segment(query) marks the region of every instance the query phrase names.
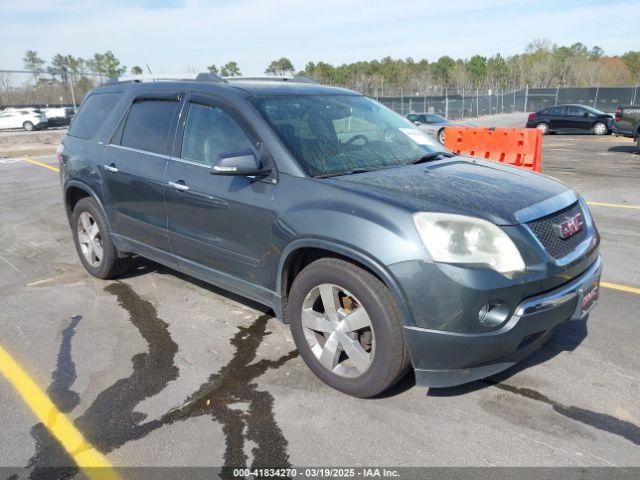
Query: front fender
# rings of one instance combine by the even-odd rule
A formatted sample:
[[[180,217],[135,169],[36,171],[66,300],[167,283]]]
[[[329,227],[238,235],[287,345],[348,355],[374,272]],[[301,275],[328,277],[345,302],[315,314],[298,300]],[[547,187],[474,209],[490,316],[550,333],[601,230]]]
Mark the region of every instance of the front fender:
[[[338,242],[333,239],[318,237],[311,237],[307,238],[299,238],[289,243],[282,252],[278,267],[277,285],[279,298],[284,298],[286,292],[283,291],[283,276],[288,259],[298,250],[308,248],[315,248],[328,251],[352,260],[365,266],[378,276],[386,285],[390,290],[396,301],[402,320],[405,325],[413,325],[413,320],[407,304],[406,298],[395,277],[390,273],[388,269],[369,254],[349,244]]]

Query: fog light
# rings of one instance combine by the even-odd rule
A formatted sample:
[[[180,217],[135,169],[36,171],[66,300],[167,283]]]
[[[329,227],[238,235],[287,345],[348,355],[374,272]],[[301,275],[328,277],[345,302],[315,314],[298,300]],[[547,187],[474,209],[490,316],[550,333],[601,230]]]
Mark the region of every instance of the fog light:
[[[492,300],[483,305],[478,314],[478,321],[483,325],[489,327],[495,327],[503,323],[508,317],[510,312],[506,304],[499,301]]]

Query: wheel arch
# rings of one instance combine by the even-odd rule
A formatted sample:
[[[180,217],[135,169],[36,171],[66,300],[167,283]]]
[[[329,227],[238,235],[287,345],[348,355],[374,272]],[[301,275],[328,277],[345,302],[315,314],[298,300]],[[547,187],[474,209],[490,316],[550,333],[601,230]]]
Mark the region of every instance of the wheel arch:
[[[325,239],[313,238],[311,239],[301,239],[292,241],[283,251],[279,262],[276,289],[281,302],[281,318],[284,319],[287,299],[289,290],[297,274],[308,264],[320,258],[329,257],[340,258],[356,265],[368,271],[384,283],[391,292],[396,302],[403,324],[412,324],[411,314],[405,297],[396,280],[385,267],[368,254],[351,246]]]
[[[102,212],[107,223],[107,227],[111,230],[108,217],[103,204],[99,197],[94,190],[85,183],[75,180],[71,180],[65,184],[64,194],[65,210],[69,219],[71,219],[71,215],[75,206],[80,199],[89,197],[95,200]]]

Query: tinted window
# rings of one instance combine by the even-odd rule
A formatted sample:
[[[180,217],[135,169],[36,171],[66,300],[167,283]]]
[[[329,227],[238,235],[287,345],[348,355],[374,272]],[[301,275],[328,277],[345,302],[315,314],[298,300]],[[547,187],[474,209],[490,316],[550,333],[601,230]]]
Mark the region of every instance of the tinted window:
[[[572,116],[580,116],[587,111],[579,107],[573,106],[568,106],[566,107],[567,111],[567,115]]]
[[[154,153],[163,154],[168,154],[169,134],[173,120],[178,111],[180,103],[176,101],[154,100],[146,100],[133,103],[124,124],[120,145]]]
[[[566,115],[566,107],[560,106],[556,106],[558,107],[553,107],[549,109],[548,108],[549,115]]]
[[[189,107],[186,121],[181,153],[182,158],[208,165],[212,165],[219,154],[239,151],[248,148],[256,153],[255,146],[235,121],[220,108],[193,103]]]
[[[420,121],[420,117],[418,115],[414,114],[411,114],[407,116],[408,120],[413,121],[411,122]]]
[[[120,96],[120,93],[107,93],[103,94],[95,94],[88,97],[83,104],[71,125],[68,134],[74,136],[86,139],[90,139],[94,137],[97,132],[113,109]]]

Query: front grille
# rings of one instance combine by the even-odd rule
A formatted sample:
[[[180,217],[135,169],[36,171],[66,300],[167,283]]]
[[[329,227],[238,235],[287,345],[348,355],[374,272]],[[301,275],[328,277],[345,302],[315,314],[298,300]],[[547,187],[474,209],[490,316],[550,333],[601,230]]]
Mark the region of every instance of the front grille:
[[[587,228],[585,224],[582,229],[578,232],[565,239],[561,238],[558,231],[557,226],[579,213],[581,213],[586,224],[586,218],[585,213],[577,202],[576,203],[564,209],[542,218],[527,223],[527,225],[542,244],[549,255],[556,259],[560,259],[573,252],[581,242],[585,240],[587,236]]]

